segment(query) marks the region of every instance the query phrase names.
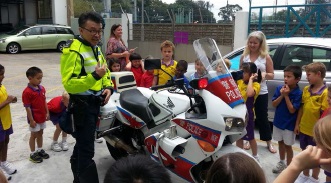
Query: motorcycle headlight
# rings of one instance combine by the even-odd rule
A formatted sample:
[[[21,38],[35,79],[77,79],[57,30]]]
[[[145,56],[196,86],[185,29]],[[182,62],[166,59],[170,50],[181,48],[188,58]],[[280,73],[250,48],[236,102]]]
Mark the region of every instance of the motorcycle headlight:
[[[5,40],[7,39],[3,38],[1,40],[0,38],[0,43],[5,43]]]
[[[245,121],[239,118],[226,117],[225,119],[224,117],[225,125],[225,129],[226,131],[237,132],[242,132],[246,126],[246,125]]]

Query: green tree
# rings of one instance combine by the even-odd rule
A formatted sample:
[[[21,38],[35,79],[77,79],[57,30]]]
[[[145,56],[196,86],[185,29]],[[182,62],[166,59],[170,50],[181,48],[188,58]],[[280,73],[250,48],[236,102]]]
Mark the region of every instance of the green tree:
[[[230,4],[225,5],[227,6],[222,7],[219,9],[220,11],[218,14],[218,16],[221,16],[224,22],[225,21],[233,21],[235,17],[235,13],[238,11],[242,10],[242,7],[241,6],[237,4],[234,5]]]
[[[94,11],[98,12],[102,12],[104,8],[103,2],[101,2],[98,0],[74,0],[74,15],[75,17],[79,17],[80,14],[84,12],[96,10]]]
[[[215,23],[215,19],[213,13],[210,11],[208,10],[210,9],[214,6],[208,2],[202,1],[182,0],[176,0],[176,2],[172,4],[169,5],[169,9],[176,12],[179,9],[183,10],[187,13],[184,13],[187,15],[189,11],[191,11],[193,15],[193,21],[197,21],[205,23]]]

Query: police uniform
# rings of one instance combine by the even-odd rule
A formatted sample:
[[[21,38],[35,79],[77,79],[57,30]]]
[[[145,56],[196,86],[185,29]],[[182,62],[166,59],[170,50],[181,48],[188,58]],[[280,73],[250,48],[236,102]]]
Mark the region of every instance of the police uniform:
[[[86,180],[96,176],[97,178],[97,173],[96,166],[93,160],[94,154],[94,144],[96,125],[100,109],[101,100],[100,97],[104,89],[108,89],[112,91],[113,84],[110,79],[110,72],[107,68],[106,74],[101,78],[95,71],[95,68],[99,62],[100,66],[107,63],[99,47],[91,45],[80,37],[68,41],[66,46],[63,49],[63,53],[60,60],[61,64],[62,83],[66,91],[69,93],[70,97],[69,107],[72,111],[75,130],[72,135],[77,140],[70,160],[72,169],[74,176],[74,182],[82,182],[82,180]]]

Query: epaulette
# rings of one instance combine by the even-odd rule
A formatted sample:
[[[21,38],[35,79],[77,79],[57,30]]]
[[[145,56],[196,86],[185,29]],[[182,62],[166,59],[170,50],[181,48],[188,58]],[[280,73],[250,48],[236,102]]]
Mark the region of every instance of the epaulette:
[[[69,41],[68,39],[64,47],[67,48],[69,48],[73,42],[74,40],[73,39],[69,39]]]

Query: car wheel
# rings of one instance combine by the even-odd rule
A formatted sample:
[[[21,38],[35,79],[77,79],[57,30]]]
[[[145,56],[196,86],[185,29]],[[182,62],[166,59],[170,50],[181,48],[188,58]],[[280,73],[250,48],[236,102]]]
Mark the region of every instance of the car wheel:
[[[66,44],[67,43],[63,41],[61,42],[57,45],[57,50],[60,52],[62,52],[63,48]]]
[[[7,47],[7,53],[15,54],[20,52],[21,48],[19,44],[15,43],[9,43]]]

